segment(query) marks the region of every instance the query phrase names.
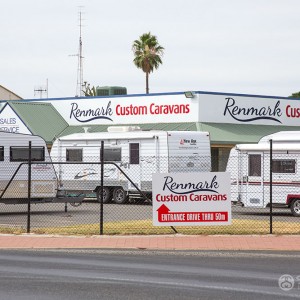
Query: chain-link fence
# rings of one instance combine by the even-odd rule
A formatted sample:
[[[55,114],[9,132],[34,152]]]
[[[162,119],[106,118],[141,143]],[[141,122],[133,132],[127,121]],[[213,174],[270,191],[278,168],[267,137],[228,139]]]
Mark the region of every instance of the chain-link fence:
[[[152,173],[193,172],[209,171],[212,162],[210,157],[189,156],[185,157],[141,157],[135,161],[125,158],[117,162],[106,161],[102,164],[91,157],[85,158],[85,162],[78,162],[73,156],[73,161],[61,162],[59,158],[52,158],[52,162],[38,161],[8,163],[2,167],[0,178],[0,232],[28,232],[54,234],[164,234],[177,232],[187,234],[300,234],[300,185],[297,153],[272,153],[272,160],[269,152],[260,151],[252,152],[234,152],[227,161],[223,162],[231,176],[232,224],[227,226],[201,226],[157,227],[152,225]]]

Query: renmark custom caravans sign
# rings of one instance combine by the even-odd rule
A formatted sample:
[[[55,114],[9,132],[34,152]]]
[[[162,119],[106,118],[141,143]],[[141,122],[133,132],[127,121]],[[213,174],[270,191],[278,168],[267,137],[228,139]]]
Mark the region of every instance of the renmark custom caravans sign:
[[[225,172],[202,172],[200,173],[159,173],[153,174],[152,187],[153,195],[152,199],[153,211],[153,226],[183,226],[214,225],[231,225],[231,209],[230,186],[230,174]]]
[[[125,97],[77,98],[73,98],[50,100],[53,105],[70,125],[91,124],[109,124],[113,125],[122,124],[165,123],[196,122],[219,123],[246,124],[275,125],[299,126],[300,110],[300,100],[295,99],[245,95],[226,94],[202,92],[196,92],[193,98],[186,98],[184,93],[151,94],[147,96],[143,95],[128,95]]]
[[[194,92],[192,98],[186,98],[184,93],[167,93],[143,95],[134,95],[103,97],[68,98],[25,100],[21,100],[28,102],[42,102],[51,103],[69,125],[111,125],[128,124],[132,125],[137,124],[178,123],[189,123],[193,122],[206,123],[217,123],[246,124],[299,126],[300,112],[300,100],[281,97],[260,96],[203,92]],[[0,114],[3,125],[8,125],[9,130],[14,130],[10,114],[9,109],[1,109]]]
[[[300,100],[285,98],[251,96],[219,95],[207,94],[199,94],[199,117],[202,122],[232,123],[235,124],[249,124],[272,125],[276,125],[299,126],[300,110]]]
[[[52,104],[70,125],[91,124],[113,124],[111,125],[120,124],[157,123],[176,122],[197,122],[199,118],[198,101],[188,99],[182,94],[165,94],[167,95],[147,96],[134,96],[120,97],[100,98],[70,99],[51,101]]]

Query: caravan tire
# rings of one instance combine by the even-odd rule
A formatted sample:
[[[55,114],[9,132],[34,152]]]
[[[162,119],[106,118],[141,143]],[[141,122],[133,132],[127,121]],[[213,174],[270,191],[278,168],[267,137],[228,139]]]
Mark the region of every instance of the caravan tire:
[[[111,189],[108,187],[103,187],[103,201],[104,205],[106,203],[110,203],[112,200],[112,196]],[[100,196],[101,190],[100,192],[100,187],[97,187],[95,190],[95,192],[99,193],[98,203],[99,202],[100,204]]]
[[[114,202],[117,204],[124,204],[128,201],[128,197],[127,194],[122,187],[117,187],[114,189],[113,196]]]
[[[291,211],[294,216],[299,217],[300,217],[300,199],[294,199],[291,205]]]
[[[103,203],[110,203],[112,199],[111,191],[109,187],[103,187]]]

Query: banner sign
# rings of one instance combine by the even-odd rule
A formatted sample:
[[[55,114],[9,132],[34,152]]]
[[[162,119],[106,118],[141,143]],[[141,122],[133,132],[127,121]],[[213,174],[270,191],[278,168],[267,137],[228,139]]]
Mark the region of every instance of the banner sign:
[[[281,97],[276,97],[213,93],[205,93],[197,92],[193,98],[186,98],[184,94],[174,94],[144,95],[120,97],[106,97],[70,98],[53,100],[49,99],[52,104],[70,125],[97,124],[109,124],[113,125],[124,124],[129,124],[187,122],[227,123],[236,124],[284,125],[287,126],[298,126],[300,117],[300,100]]]
[[[230,186],[230,177],[229,173],[223,172],[202,172],[200,173],[159,173],[153,174],[152,186],[153,196],[153,226],[186,226],[231,225],[231,209]]]
[[[15,112],[8,103],[6,103],[0,112],[0,131],[4,131],[14,133],[32,134],[31,132],[25,124],[21,119]]]
[[[77,99],[50,100],[52,104],[70,125],[99,124],[109,124],[113,125],[120,124],[159,123],[174,122],[198,122],[199,117],[198,106],[198,100],[188,99],[182,94],[177,95],[167,94],[166,95],[148,96],[136,96],[103,98],[91,97],[84,99],[81,98]]]
[[[123,125],[169,123],[222,123],[258,125],[266,125],[299,126],[300,114],[300,100],[296,99],[281,97],[261,96],[234,94],[211,93],[207,92],[195,92],[193,98],[186,98],[184,93],[170,93],[160,94],[116,96],[100,97],[44,99],[35,100],[41,102],[51,103],[70,126],[85,125]],[[8,109],[3,109],[1,113],[3,120],[3,124],[13,124],[14,120],[7,120],[10,118]],[[6,130],[18,130],[13,126],[6,126]],[[34,102],[34,100],[26,100],[26,102]]]
[[[244,96],[227,95],[199,94],[199,116],[200,122],[224,123],[241,124],[279,125],[294,126],[299,126],[300,110],[300,101],[296,99],[286,98],[266,97]]]

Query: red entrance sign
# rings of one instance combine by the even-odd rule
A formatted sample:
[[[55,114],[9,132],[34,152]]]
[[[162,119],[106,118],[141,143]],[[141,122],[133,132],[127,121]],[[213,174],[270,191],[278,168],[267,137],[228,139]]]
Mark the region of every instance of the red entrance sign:
[[[227,222],[228,220],[228,212],[224,211],[222,212],[206,212],[208,211],[202,212],[170,212],[170,209],[164,204],[157,209],[158,215],[158,222]]]

